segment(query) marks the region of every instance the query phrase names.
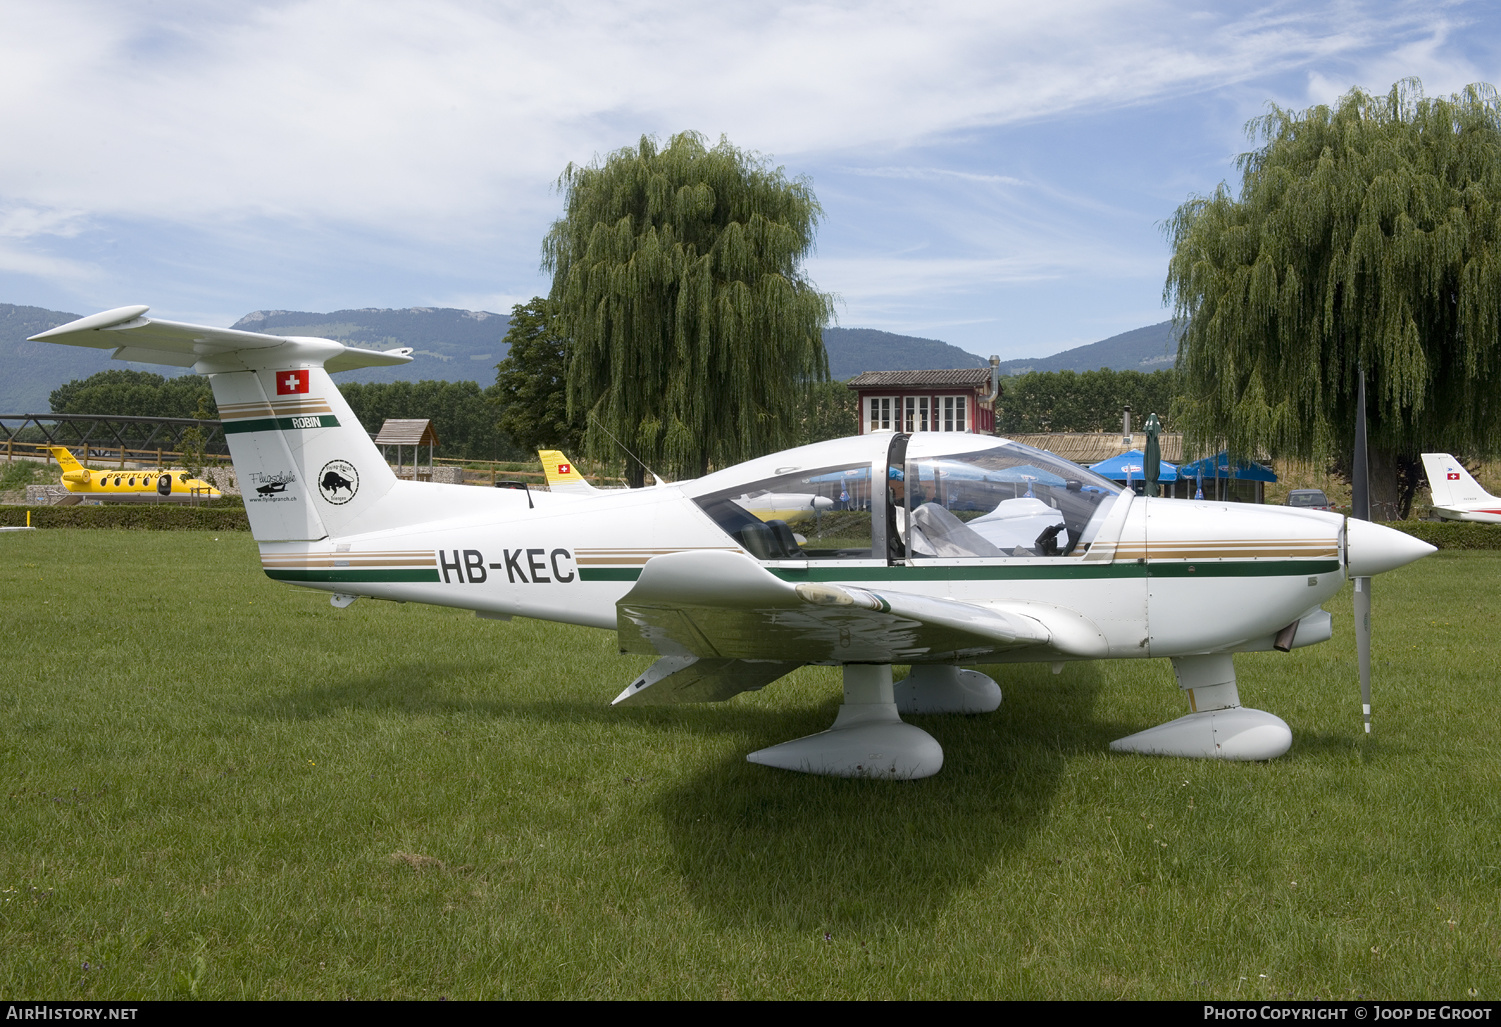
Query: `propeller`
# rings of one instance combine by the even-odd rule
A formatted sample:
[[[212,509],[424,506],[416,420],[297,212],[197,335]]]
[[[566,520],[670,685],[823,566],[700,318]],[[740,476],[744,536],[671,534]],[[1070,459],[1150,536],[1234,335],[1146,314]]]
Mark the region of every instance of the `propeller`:
[[[1365,735],[1371,733],[1371,652],[1370,645],[1371,577],[1355,577],[1353,605]],[[1358,388],[1354,448],[1352,470],[1352,502],[1351,519],[1370,521],[1365,384],[1364,368],[1361,364]],[[1349,534],[1347,530],[1347,548],[1349,543]]]
[[[1158,482],[1161,470],[1161,449],[1160,444],[1161,424],[1154,411],[1149,416],[1146,425],[1147,438],[1144,455],[1144,475],[1146,483],[1145,496],[1150,497],[1159,496]]]

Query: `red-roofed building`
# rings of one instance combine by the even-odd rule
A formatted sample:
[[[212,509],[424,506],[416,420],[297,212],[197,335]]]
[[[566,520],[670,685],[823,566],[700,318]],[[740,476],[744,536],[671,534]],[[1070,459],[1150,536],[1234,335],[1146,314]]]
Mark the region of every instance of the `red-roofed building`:
[[[994,377],[991,368],[869,372],[851,378],[846,385],[859,396],[859,435],[881,430],[903,431],[937,431],[991,434],[994,428]]]

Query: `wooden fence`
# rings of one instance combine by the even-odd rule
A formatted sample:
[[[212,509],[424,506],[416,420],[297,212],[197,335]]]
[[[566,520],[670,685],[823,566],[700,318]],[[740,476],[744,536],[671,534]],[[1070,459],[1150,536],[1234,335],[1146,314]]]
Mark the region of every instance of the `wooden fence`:
[[[537,487],[545,487],[545,476],[541,470],[518,469],[513,461],[492,461],[439,458],[434,461],[436,467],[462,468],[462,484],[489,487],[503,481],[522,481]],[[180,465],[184,456],[181,451],[164,448],[142,449],[90,446],[87,453],[74,449],[74,455],[84,466],[101,467],[108,465],[118,469]],[[32,460],[50,464],[54,462],[44,443],[23,442],[8,438],[4,446],[4,459],[7,464],[15,460]],[[599,487],[616,487],[625,485],[624,478],[585,473],[586,480]],[[406,479],[429,480],[427,467],[415,468],[408,465],[401,468],[401,477]],[[204,454],[201,458],[205,467],[229,465],[229,457],[217,454]]]

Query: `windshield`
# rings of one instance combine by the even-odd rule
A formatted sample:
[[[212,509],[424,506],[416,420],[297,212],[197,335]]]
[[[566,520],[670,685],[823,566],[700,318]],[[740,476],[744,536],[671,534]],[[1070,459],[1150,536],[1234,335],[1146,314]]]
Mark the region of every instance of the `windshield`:
[[[1050,453],[1013,443],[1004,443],[988,449],[966,453],[908,458],[902,497],[895,498],[908,513],[905,528],[908,554],[913,557],[955,558],[1061,556],[1082,554],[1089,546],[1104,514],[1120,491],[1120,486]]]

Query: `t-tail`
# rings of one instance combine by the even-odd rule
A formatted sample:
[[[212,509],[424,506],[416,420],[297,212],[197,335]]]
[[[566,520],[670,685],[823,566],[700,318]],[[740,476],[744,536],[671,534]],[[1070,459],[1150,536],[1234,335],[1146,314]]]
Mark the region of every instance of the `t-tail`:
[[[190,367],[209,378],[240,485],[253,535],[258,542],[308,541],[399,526],[403,518],[384,499],[398,480],[335,386],[328,371],[408,363],[411,349],[380,352],[349,347],[327,339],[275,336],[145,318],[146,306],[131,306],[95,314],[32,337],[36,340],[113,350],[116,359]]]
[[[577,470],[570,459],[562,451],[550,450],[538,450],[538,455],[541,462],[546,480],[550,491],[556,493],[581,494],[593,494],[601,491],[587,481]]]
[[[66,447],[58,446],[46,446],[47,449],[58,463],[64,474],[71,472],[80,472],[85,470],[84,466],[80,463]],[[86,476],[83,480],[87,480]]]

